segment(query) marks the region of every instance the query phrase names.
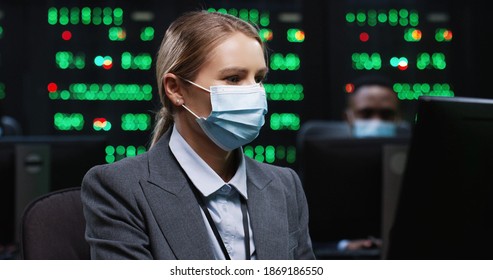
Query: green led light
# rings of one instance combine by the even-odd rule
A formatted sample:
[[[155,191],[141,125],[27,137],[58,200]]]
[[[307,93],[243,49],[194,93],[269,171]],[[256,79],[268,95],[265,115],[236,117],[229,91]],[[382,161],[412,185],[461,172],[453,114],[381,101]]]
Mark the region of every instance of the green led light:
[[[435,30],[435,40],[438,42],[450,42],[452,39],[452,31],[448,29],[443,28],[439,28]]]
[[[368,10],[367,15],[368,21],[368,25],[374,27],[372,26],[376,26],[378,22],[377,16],[377,12],[375,10],[371,9],[372,10]]]
[[[64,7],[61,7],[59,11],[59,23],[62,25],[67,25],[69,22],[69,12],[68,8]]]
[[[102,22],[102,9],[99,7],[94,7],[92,13],[92,23],[95,25],[100,25]]]
[[[113,146],[109,145],[105,148],[105,151],[108,156],[109,155],[114,155],[115,151],[115,148]]]
[[[381,69],[382,65],[382,61],[379,53],[374,53],[370,54],[366,53],[353,53],[351,57],[352,59],[352,65],[353,69],[358,70],[377,70]]]
[[[388,20],[388,18],[387,13],[383,12],[379,12],[378,15],[378,22],[382,23],[386,23]]]
[[[105,7],[103,10],[103,24],[107,25],[111,25],[113,22],[113,17],[112,8],[108,7]]]
[[[421,40],[422,36],[422,34],[420,30],[415,28],[405,28],[404,31],[404,40],[408,42],[417,42]]]
[[[292,28],[287,30],[287,40],[290,42],[294,42],[296,43],[303,42],[305,38],[305,34],[304,31],[301,30],[296,28]]]
[[[263,84],[267,95],[267,100],[280,101],[300,101],[304,99],[303,85],[299,84]]]
[[[82,23],[85,25],[87,25],[91,23],[91,14],[92,12],[90,8],[88,7],[83,7],[81,11],[82,17],[81,15]]]
[[[150,130],[151,126],[151,118],[149,114],[133,114],[129,113],[127,114],[123,114],[121,117],[121,126],[122,130],[127,131],[146,131]]]
[[[55,129],[65,131],[71,130],[75,130],[79,131],[83,129],[84,123],[84,119],[82,114],[78,113],[55,113],[54,116],[54,125]]]
[[[152,65],[152,56],[148,53],[140,53],[136,55],[132,55],[132,54],[128,52],[124,52],[122,53],[121,62],[121,67],[126,70],[131,69],[136,70],[134,69],[143,70],[150,70]]]
[[[80,20],[80,9],[78,7],[74,7],[70,9],[70,24],[74,25],[79,24]]]
[[[154,28],[149,26],[150,27],[146,27],[141,30],[140,39],[143,41],[150,41],[154,39]]]
[[[58,12],[57,8],[53,7],[50,7],[48,10],[48,22],[50,25],[54,25],[57,24],[58,20]]]
[[[75,56],[72,52],[64,51],[60,51],[55,54],[55,61],[58,68],[63,69],[83,69],[85,66],[85,54],[81,53],[77,53]]]
[[[266,42],[267,41],[271,41],[273,38],[273,34],[272,30],[265,28],[263,28],[259,30],[259,36],[261,37],[262,41]]]
[[[113,21],[115,25],[120,26],[123,22],[123,10],[120,8],[115,8],[113,11],[114,20]]]
[[[146,147],[142,146],[138,146],[130,145],[126,147],[122,145],[119,145],[115,147],[110,145],[105,148],[106,156],[106,162],[108,163],[112,163],[116,161],[120,160],[126,157],[132,157],[143,153],[147,151]]]
[[[273,130],[292,130],[296,131],[299,130],[300,126],[300,117],[298,114],[292,113],[273,113],[270,117],[270,128]]]
[[[249,21],[254,24],[257,25],[259,22],[259,11],[256,9],[251,9],[249,12]]]
[[[106,155],[105,159],[107,163],[112,163],[116,161],[116,159],[114,155]]]
[[[299,69],[300,65],[300,60],[298,55],[297,54],[289,53],[284,56],[279,53],[275,53],[270,56],[270,68],[273,70],[285,70],[294,71]]]
[[[136,156],[136,150],[135,146],[131,146],[133,145],[129,146],[128,145],[126,152],[126,156],[128,157],[132,157]]]
[[[108,30],[108,38],[112,41],[124,41],[126,38],[126,32],[124,28],[120,27],[110,27]]]
[[[392,26],[396,26],[398,23],[399,18],[398,13],[398,11],[394,9],[390,9],[388,12],[389,25],[390,24]]]
[[[442,70],[446,68],[446,66],[445,55],[442,53],[433,53],[432,56],[432,64],[435,69]]]
[[[264,27],[266,27],[270,25],[270,14],[267,12],[262,12],[260,16],[260,25]]]
[[[227,13],[229,14],[237,17],[238,15],[238,10],[235,8],[230,8]]]
[[[445,54],[441,53],[434,53],[430,55],[429,53],[419,53],[417,56],[417,67],[419,70],[430,69],[444,70],[447,66]]]
[[[346,13],[346,22],[351,23],[355,22],[356,18],[355,14],[351,12],[347,12],[349,13]]]
[[[238,17],[243,20],[248,21],[249,19],[249,13],[247,9],[240,9]]]
[[[148,84],[144,84],[140,85],[136,84],[93,84],[76,83],[69,85],[69,89],[60,90],[56,93],[50,93],[50,98],[53,100],[61,99],[62,100],[85,100],[89,101],[100,100],[117,101],[115,100],[130,101],[148,101],[152,99],[152,86]]]
[[[275,161],[276,157],[275,147],[271,145],[267,146],[266,145],[265,152],[265,158],[266,162],[271,163],[273,163]]]
[[[81,9],[78,7],[66,8],[68,7],[61,7],[58,11],[56,7],[51,7],[47,9],[48,13],[48,23],[51,25],[59,24],[62,25],[66,25],[70,24],[74,25],[81,24],[87,25],[91,24],[98,25],[104,24],[105,25],[111,25],[120,26],[123,21],[123,12],[121,8],[117,8],[113,9],[110,7],[103,7],[105,8],[97,7],[92,8],[88,7],[84,7]]]
[[[452,97],[455,95],[453,90],[451,88],[450,84],[444,83],[445,84],[435,83],[436,84],[420,83],[411,84],[407,83],[396,83],[393,87],[397,95],[400,100],[417,100],[421,96],[431,96]]]
[[[415,27],[419,25],[419,13],[417,11],[413,10],[411,10],[409,14],[409,19],[410,25]]]
[[[125,154],[126,148],[123,146],[122,145],[118,145],[116,148],[116,154],[119,155],[123,155]]]
[[[296,160],[296,148],[293,146],[285,146],[281,145],[275,146],[269,145],[265,146],[259,145],[255,146],[249,145],[245,145],[243,149],[245,156],[249,157],[256,160],[260,162],[276,163],[278,162],[285,161],[289,163],[294,163]]]

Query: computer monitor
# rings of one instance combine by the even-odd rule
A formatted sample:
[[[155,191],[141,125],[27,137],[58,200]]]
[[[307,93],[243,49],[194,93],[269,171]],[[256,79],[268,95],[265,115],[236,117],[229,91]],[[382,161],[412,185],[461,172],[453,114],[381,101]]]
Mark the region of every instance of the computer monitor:
[[[307,198],[309,209],[309,229],[316,250],[325,254],[335,255],[329,250],[324,250],[341,239],[357,239],[371,237],[381,238],[383,169],[383,150],[386,145],[406,145],[410,137],[382,137],[360,138],[322,137],[316,136],[314,137],[305,137],[300,145],[302,156],[299,167],[303,170],[302,180]]]
[[[408,153],[395,220],[390,233],[387,259],[492,259],[493,243],[489,241],[493,235],[493,100],[457,97],[421,97],[418,101],[416,118]]]
[[[15,232],[24,208],[33,198],[48,192],[64,188],[80,186],[84,174],[91,167],[97,164],[105,163],[105,150],[107,142],[105,137],[97,136],[8,136],[0,138],[0,176],[2,180],[0,192],[0,245],[14,242],[17,236]]]

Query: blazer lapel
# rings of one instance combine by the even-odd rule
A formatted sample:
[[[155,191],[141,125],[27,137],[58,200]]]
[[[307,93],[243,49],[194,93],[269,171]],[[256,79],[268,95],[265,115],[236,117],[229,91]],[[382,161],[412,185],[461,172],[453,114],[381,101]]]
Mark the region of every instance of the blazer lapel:
[[[213,259],[214,256],[211,250],[211,245],[204,221],[198,204],[184,173],[171,152],[168,145],[171,129],[163,135],[161,140],[149,151],[149,176],[148,180],[142,180],[141,184],[149,205],[153,212],[160,229],[174,253],[177,259]]]
[[[247,160],[248,207],[256,250],[257,258],[262,260],[283,259],[288,259],[289,253],[289,249],[288,224],[286,219],[287,208],[286,201],[281,199],[284,195],[281,188],[277,188],[271,185],[271,180],[269,176],[263,172],[263,170],[249,160]]]

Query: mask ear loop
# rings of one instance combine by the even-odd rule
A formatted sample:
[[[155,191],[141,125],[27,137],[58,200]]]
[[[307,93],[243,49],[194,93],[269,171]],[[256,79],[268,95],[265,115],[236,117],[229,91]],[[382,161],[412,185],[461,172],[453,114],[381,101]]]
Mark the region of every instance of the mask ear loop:
[[[193,112],[186,106],[184,104],[180,105],[184,108],[198,119],[202,118],[200,117]]]
[[[202,86],[180,76],[176,75],[176,76],[185,81],[210,93],[210,90],[207,89]],[[198,119],[204,119],[206,118],[200,117],[192,111],[184,104],[184,103],[180,105],[184,108],[194,116]]]

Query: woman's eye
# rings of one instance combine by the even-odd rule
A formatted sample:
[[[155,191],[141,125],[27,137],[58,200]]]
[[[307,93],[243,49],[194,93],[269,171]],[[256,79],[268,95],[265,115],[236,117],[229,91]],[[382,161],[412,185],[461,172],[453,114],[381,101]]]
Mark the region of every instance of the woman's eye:
[[[256,83],[261,83],[265,82],[267,78],[264,76],[259,76],[255,78]]]
[[[238,83],[240,80],[241,79],[237,76],[229,76],[231,77],[227,77],[226,80],[231,83]]]

